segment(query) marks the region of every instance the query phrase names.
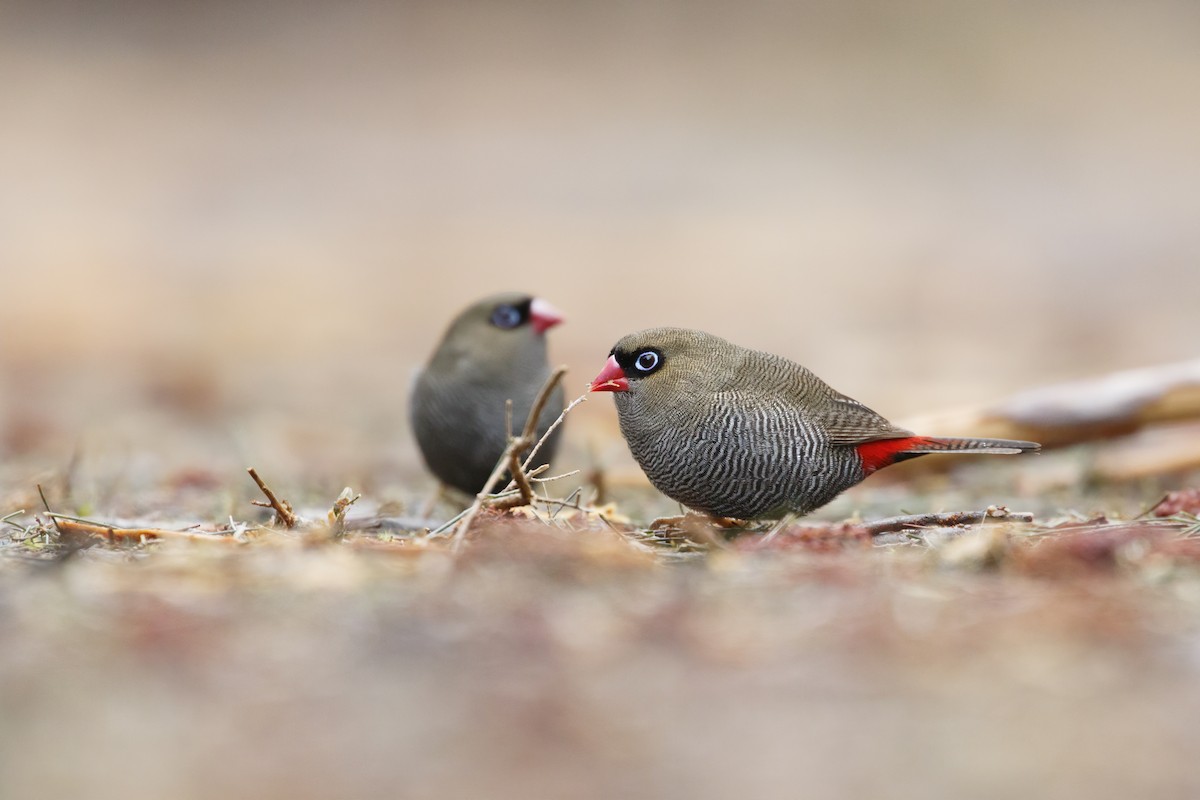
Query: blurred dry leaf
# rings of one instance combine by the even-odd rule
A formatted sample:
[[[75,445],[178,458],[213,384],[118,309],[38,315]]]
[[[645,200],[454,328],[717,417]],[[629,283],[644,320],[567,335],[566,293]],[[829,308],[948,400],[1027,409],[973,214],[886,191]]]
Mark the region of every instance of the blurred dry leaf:
[[[1029,390],[993,405],[932,414],[903,420],[902,427],[928,434],[1008,438],[1036,441],[1049,448],[1123,435],[1145,426],[1188,420],[1200,419],[1200,360],[1119,372],[1097,378],[1054,385]],[[921,459],[922,464],[935,459]]]

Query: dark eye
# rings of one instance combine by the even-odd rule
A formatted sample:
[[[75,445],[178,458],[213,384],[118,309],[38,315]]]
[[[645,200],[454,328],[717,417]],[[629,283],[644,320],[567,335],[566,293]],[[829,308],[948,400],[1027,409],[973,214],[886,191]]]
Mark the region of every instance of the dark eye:
[[[516,327],[522,323],[522,315],[519,309],[511,305],[501,305],[496,307],[491,316],[491,323],[497,327],[503,329],[511,329]]]
[[[659,353],[653,350],[647,350],[640,353],[635,360],[634,365],[637,370],[643,373],[649,373],[654,371],[660,365],[661,359]]]

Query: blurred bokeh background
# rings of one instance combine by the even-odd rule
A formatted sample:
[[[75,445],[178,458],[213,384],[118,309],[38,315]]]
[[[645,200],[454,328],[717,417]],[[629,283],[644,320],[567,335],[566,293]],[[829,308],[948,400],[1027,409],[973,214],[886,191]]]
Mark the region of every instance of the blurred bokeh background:
[[[472,298],[499,289],[529,287],[561,307],[570,322],[553,333],[553,357],[572,366],[568,389],[582,389],[616,337],[658,323],[699,327],[801,360],[839,388],[894,416],[985,400],[1034,384],[1195,355],[1200,331],[1200,146],[1200,8],[1189,2],[1026,5],[996,2],[614,3],[79,3],[50,1],[0,7],[0,257],[4,303],[0,319],[0,392],[24,432],[7,432],[10,448],[30,438],[29,424],[68,428],[55,453],[60,458],[92,430],[143,426],[150,407],[172,398],[229,418],[236,412],[341,428],[330,439],[375,448],[402,476],[418,462],[402,418],[408,381],[451,315]],[[609,404],[588,403],[575,426],[611,426]]]
[[[1200,6],[1193,1],[1034,3],[893,0],[749,2],[80,2],[0,2],[0,509],[40,509],[36,483],[70,513],[185,524],[251,519],[249,464],[287,498],[326,504],[348,483],[364,494],[360,508],[420,497],[429,489],[404,419],[409,379],[461,306],[497,289],[529,288],[562,309],[569,323],[551,332],[553,359],[569,364],[568,396],[580,392],[621,334],[657,324],[692,326],[790,356],[892,418],[991,400],[1030,386],[1197,356],[1200,322]],[[688,568],[542,531],[545,541],[500,536],[456,560],[433,546],[424,558],[269,544],[230,551],[94,548],[55,562],[13,537],[0,564],[0,797],[716,797],[1096,797],[1194,797],[1199,593],[1195,576],[1132,546],[1084,581],[947,567],[918,547],[756,558],[722,555]],[[632,470],[607,397],[572,415],[562,465]],[[875,478],[877,512],[936,510],[957,495],[896,495]],[[1056,513],[1076,507],[1083,466],[1056,496],[1026,487],[1022,501]],[[1046,458],[1005,461],[1005,475],[1033,473]],[[1004,502],[1011,479],[971,499]],[[1139,483],[1127,507],[1153,500]]]

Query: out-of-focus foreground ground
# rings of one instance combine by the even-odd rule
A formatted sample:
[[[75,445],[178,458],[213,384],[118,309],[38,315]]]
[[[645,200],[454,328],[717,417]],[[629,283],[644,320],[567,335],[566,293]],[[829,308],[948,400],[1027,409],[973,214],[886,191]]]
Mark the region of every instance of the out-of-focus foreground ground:
[[[529,287],[562,308],[569,322],[551,333],[554,358],[569,365],[568,396],[578,394],[621,334],[657,324],[694,326],[800,360],[843,391],[894,417],[991,400],[1029,386],[1197,356],[1200,285],[1200,9],[1191,3],[1016,5],[1004,3],[449,3],[397,4],[6,3],[0,16],[0,513],[39,509],[38,482],[58,511],[153,524],[257,520],[247,464],[302,505],[326,505],[346,483],[363,493],[363,508],[411,510],[430,490],[404,422],[408,379],[459,306],[493,290]],[[1200,586],[1192,564],[1133,543],[1095,568],[964,567],[922,544],[726,555],[676,564],[617,544],[513,534],[451,557],[302,547],[91,549],[58,562],[12,540],[0,550],[0,797],[354,797],[1195,796]],[[1076,512],[1131,516],[1195,475],[1154,475],[1109,486],[1089,469],[1105,452],[1085,448],[852,492],[826,518],[1010,504],[1051,520]],[[671,506],[639,491],[607,397],[572,414],[560,467],[602,468],[629,492],[621,509],[641,523]]]

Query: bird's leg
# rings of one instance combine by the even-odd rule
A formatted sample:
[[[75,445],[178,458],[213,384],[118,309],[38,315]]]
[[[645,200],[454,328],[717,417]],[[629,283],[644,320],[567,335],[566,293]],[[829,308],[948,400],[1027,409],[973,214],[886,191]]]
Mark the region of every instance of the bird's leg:
[[[446,488],[444,484],[439,481],[436,486],[435,490],[422,506],[419,512],[421,519],[429,519],[440,501],[446,497]]]
[[[761,543],[765,545],[778,535],[782,531],[797,520],[800,515],[793,513],[787,513],[776,523],[775,523],[763,537]]]
[[[683,517],[680,527],[685,535],[693,541],[707,546],[710,550],[725,549],[729,548],[727,533],[730,529],[728,518],[713,517],[705,514],[688,514]]]
[[[742,529],[747,526],[747,522],[736,518],[715,516],[694,512],[689,512],[679,515],[656,518],[649,524],[648,529],[653,530],[677,528],[694,519],[702,519],[717,528],[726,529]]]
[[[657,518],[649,524],[649,530],[673,530],[679,532],[696,543],[705,545],[711,548],[723,549],[727,548],[727,535],[734,531],[744,529],[745,521],[724,517],[717,517],[695,512],[689,512],[678,516]]]
[[[676,528],[680,527],[687,515],[677,515],[673,516],[656,518],[652,520],[648,527],[649,530],[662,530]]]

